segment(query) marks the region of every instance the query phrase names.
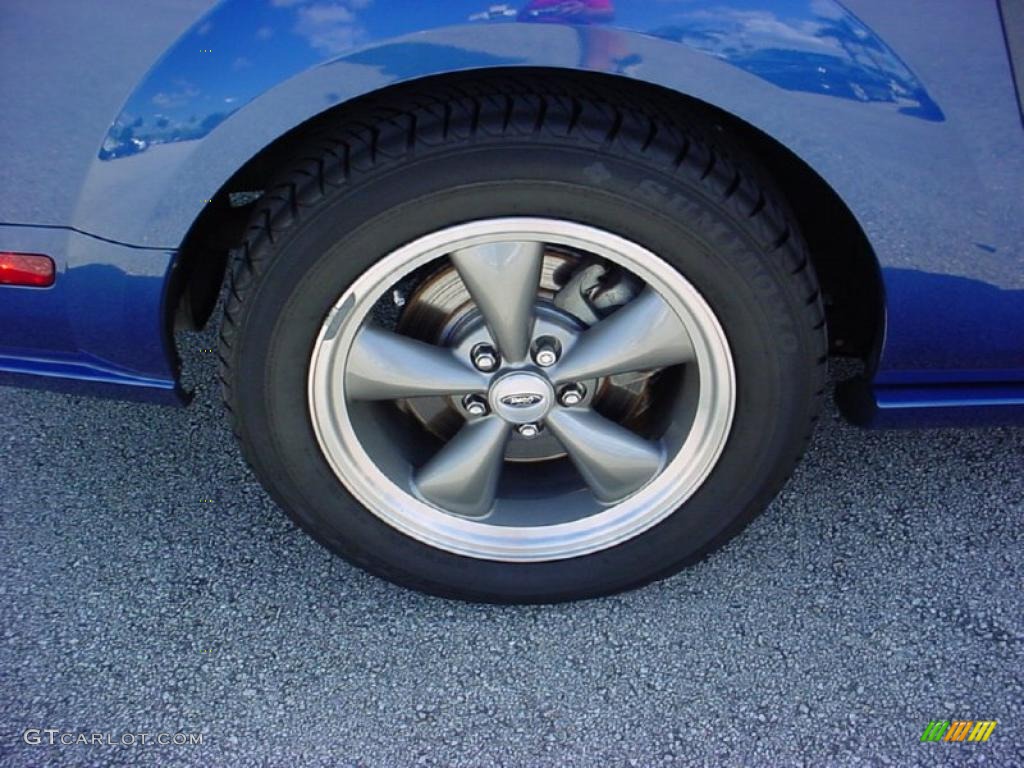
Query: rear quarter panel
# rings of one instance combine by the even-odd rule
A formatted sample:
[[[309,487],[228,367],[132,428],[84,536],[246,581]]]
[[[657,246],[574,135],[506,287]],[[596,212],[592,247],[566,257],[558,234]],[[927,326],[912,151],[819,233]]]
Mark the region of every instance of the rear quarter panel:
[[[877,0],[727,0],[715,3],[627,0],[612,3],[490,3],[468,0],[431,4],[377,0],[225,0],[218,4],[146,1],[84,10],[73,3],[36,6],[19,0],[5,6],[4,91],[16,115],[0,132],[17,157],[8,173],[25,186],[0,188],[0,220],[75,227],[117,241],[162,251],[177,248],[203,206],[244,162],[284,132],[331,107],[389,84],[448,71],[489,67],[541,66],[600,71],[652,82],[716,105],[779,140],[832,185],[865,230],[881,266],[887,298],[886,336],[875,374],[876,390],[985,382],[1019,386],[1024,379],[1024,271],[1020,246],[1024,241],[1024,138],[997,7],[991,1],[934,0],[894,4]]]

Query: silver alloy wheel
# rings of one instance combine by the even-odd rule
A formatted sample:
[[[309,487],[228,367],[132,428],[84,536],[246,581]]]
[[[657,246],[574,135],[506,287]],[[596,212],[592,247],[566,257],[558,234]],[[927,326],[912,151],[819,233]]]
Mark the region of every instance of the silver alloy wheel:
[[[536,562],[578,557],[618,545],[657,524],[684,503],[703,483],[725,448],[735,409],[735,372],[726,336],[706,301],[681,274],[655,254],[633,242],[591,226],[544,218],[506,218],[471,222],[429,234],[390,253],[361,275],[343,294],[326,317],[313,349],[307,385],[312,425],[324,456],[341,482],[371,512],[400,531],[431,546],[466,556],[497,561]],[[455,266],[486,326],[500,359],[494,371],[480,371],[465,350],[425,343],[386,329],[376,322],[374,308],[403,280],[427,264],[447,258]],[[541,329],[538,284],[545,247],[565,248],[613,263],[644,282],[644,290],[610,314],[564,338],[557,362],[541,368],[529,351]],[[680,370],[671,394],[661,399],[659,433],[642,436],[601,415],[590,403],[564,406],[556,396],[564,387],[624,373],[653,369]],[[395,414],[394,401],[428,396],[463,397],[472,393],[485,398],[490,408],[479,418],[466,413],[466,422],[442,448],[422,443]],[[511,466],[505,462],[505,445],[532,424],[558,439],[570,460]]]

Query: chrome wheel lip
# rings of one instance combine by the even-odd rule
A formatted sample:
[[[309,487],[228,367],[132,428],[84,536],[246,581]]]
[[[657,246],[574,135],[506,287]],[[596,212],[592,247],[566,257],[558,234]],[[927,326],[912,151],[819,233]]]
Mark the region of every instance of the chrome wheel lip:
[[[736,375],[727,337],[709,305],[691,283],[666,262],[639,244],[592,226],[557,219],[519,217],[480,220],[439,230],[396,249],[369,268],[345,291],[327,315],[314,346],[309,370],[307,394],[312,425],[323,455],[342,484],[373,514],[403,533],[430,546],[458,555],[479,559],[512,562],[546,562],[582,556],[617,546],[663,521],[699,489],[721,457],[731,430],[736,404]],[[348,412],[344,375],[347,353],[370,309],[393,283],[418,268],[457,249],[509,240],[542,242],[581,249],[616,262],[646,282],[670,305],[690,335],[699,376],[699,393],[690,431],[680,447],[651,481],[627,498],[582,519],[546,526],[500,526],[444,512],[400,487],[381,471],[362,446]]]

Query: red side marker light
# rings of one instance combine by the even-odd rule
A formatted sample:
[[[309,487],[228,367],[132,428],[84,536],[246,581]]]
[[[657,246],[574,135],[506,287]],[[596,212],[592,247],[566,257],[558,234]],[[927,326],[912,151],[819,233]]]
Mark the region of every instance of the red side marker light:
[[[0,252],[0,285],[7,285],[41,287],[46,287],[52,285],[55,279],[55,265],[53,260],[46,255]]]

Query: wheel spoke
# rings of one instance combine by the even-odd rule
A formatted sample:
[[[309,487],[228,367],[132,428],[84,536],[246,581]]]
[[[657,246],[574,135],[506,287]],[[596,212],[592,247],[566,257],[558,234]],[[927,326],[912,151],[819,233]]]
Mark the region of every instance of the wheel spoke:
[[[688,334],[675,312],[653,289],[647,288],[636,298],[605,319],[584,331],[577,342],[550,373],[556,382],[580,381],[601,376],[659,368],[692,360],[693,350]]]
[[[415,474],[414,483],[420,494],[428,501],[446,511],[468,517],[481,517],[489,512],[494,502],[496,488],[504,458],[505,448],[510,429],[509,424],[493,416],[464,424],[460,430],[430,461]]]
[[[648,441],[610,420],[589,409],[555,409],[548,415],[547,424],[563,446],[598,500],[607,503],[619,501],[645,485],[659,472],[663,462],[663,451],[657,444]]]
[[[517,362],[524,360],[528,351],[534,323],[534,308],[543,260],[544,244],[536,242],[499,242],[457,250],[450,257],[470,294],[482,313],[496,345],[506,361]]]
[[[345,390],[348,398],[358,400],[385,400],[410,397],[464,393],[486,391],[487,379],[467,363],[463,363],[448,349],[432,345],[373,326],[367,326],[359,332],[352,346],[346,365]]]

